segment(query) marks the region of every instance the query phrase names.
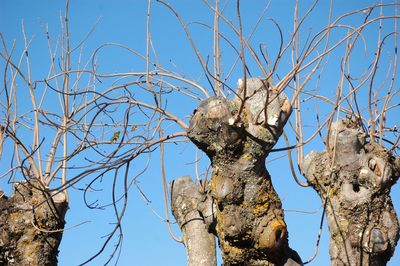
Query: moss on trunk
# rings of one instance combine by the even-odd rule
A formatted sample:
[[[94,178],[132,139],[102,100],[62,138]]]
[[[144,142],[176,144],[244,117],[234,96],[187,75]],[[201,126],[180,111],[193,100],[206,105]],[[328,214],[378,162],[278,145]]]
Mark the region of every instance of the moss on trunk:
[[[271,149],[277,141],[291,111],[289,101],[285,95],[275,90],[268,80],[252,78],[245,81],[239,80],[237,95],[231,102],[221,97],[212,97],[202,102],[193,115],[188,132],[189,138],[209,156],[213,167],[210,185],[210,193],[216,204],[216,231],[225,265],[299,265],[301,261],[296,252],[290,249],[288,243],[288,233],[280,200],[272,185],[270,176],[265,167],[265,159]]]
[[[0,265],[18,266],[23,265],[57,265],[57,259],[58,249],[61,239],[64,226],[64,216],[67,209],[67,204],[65,198],[62,193],[50,195],[38,182],[30,181],[28,182],[20,183],[15,186],[12,196],[8,199],[4,194],[0,199]]]

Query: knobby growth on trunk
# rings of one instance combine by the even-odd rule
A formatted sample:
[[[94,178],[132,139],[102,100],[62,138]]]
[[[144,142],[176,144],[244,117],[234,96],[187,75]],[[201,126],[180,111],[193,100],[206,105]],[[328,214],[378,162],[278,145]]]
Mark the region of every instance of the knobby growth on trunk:
[[[207,209],[215,209],[215,221],[204,218],[203,222],[217,235],[222,253],[224,265],[261,265],[300,265],[301,261],[297,253],[290,248],[288,242],[288,232],[284,219],[284,215],[281,202],[271,183],[271,178],[265,167],[265,159],[271,149],[276,143],[291,112],[291,106],[289,101],[283,93],[275,90],[269,80],[256,78],[250,78],[244,81],[239,79],[237,95],[231,102],[221,97],[211,97],[201,103],[192,116],[187,136],[201,149],[208,155],[212,164],[212,173],[208,192],[214,201]],[[190,226],[190,217],[184,222],[174,213],[181,228]],[[197,205],[191,207],[201,213],[202,208]],[[200,214],[200,217],[208,217],[209,215]],[[176,205],[172,196],[172,206]]]
[[[361,132],[355,122],[349,119],[343,119],[333,124],[329,134],[327,150],[321,153],[313,151],[305,158],[302,169],[308,181],[318,193],[326,207],[327,220],[331,235],[330,240],[330,247],[331,265],[385,265],[393,254],[399,237],[399,222],[389,194],[391,188],[396,182],[400,174],[400,158],[392,155],[390,151],[373,141],[366,141],[365,133]]]
[[[327,208],[329,224],[332,233],[331,250],[333,264],[383,264],[390,258],[398,238],[398,223],[388,194],[399,175],[399,161],[374,142],[367,143],[354,126],[346,122],[333,127],[327,151],[321,154],[312,153],[303,164],[303,147],[327,125],[331,118],[319,121],[323,114],[317,111],[318,129],[308,138],[304,116],[310,99],[321,100],[348,115],[360,108],[343,108],[344,103],[354,100],[356,106],[356,93],[365,94],[362,84],[369,83],[368,112],[379,114],[371,122],[371,129],[377,121],[381,129],[385,128],[387,111],[395,108],[389,102],[396,102],[396,94],[397,40],[392,48],[395,52],[391,82],[382,113],[377,112],[378,103],[383,101],[373,91],[378,65],[382,65],[383,44],[398,32],[396,24],[388,34],[385,30],[385,20],[398,19],[397,3],[372,5],[333,17],[333,3],[330,7],[327,25],[313,33],[305,28],[311,23],[319,0],[313,1],[302,16],[298,1],[294,2],[293,30],[287,43],[284,29],[275,20],[265,20],[269,4],[263,10],[250,33],[242,20],[239,0],[235,1],[237,25],[229,14],[228,4],[220,9],[218,0],[213,3],[204,1],[214,16],[214,23],[185,23],[177,10],[163,1],[157,0],[177,17],[209,83],[210,90],[178,73],[162,66],[152,39],[150,17],[160,18],[151,8],[158,8],[148,0],[146,24],[146,53],[142,54],[130,47],[110,41],[99,46],[86,63],[81,49],[90,33],[76,46],[70,47],[67,0],[62,25],[62,40],[53,42],[50,33],[46,34],[51,65],[46,77],[32,78],[29,54],[33,54],[28,36],[23,32],[25,43],[20,57],[0,34],[2,46],[0,57],[4,63],[4,89],[0,90],[1,104],[6,110],[0,117],[0,160],[3,147],[8,151],[2,162],[9,161],[10,169],[1,170],[0,177],[15,187],[13,195],[8,198],[0,191],[0,265],[50,265],[56,262],[57,249],[62,231],[69,190],[84,190],[84,205],[91,210],[113,210],[114,226],[98,249],[84,264],[94,260],[116,240],[106,264],[118,259],[123,237],[122,222],[127,206],[130,187],[135,184],[146,203],[150,203],[136,180],[150,170],[148,162],[140,169],[141,160],[160,150],[162,179],[166,222],[173,236],[169,217],[167,180],[164,168],[164,144],[186,142],[188,138],[209,156],[212,164],[211,181],[198,186],[187,176],[175,180],[171,187],[172,211],[182,231],[190,265],[216,265],[215,236],[217,236],[225,265],[298,265],[302,263],[297,253],[289,248],[288,233],[281,204],[265,165],[265,159],[279,138],[294,104],[296,145],[288,145],[288,149],[297,148],[298,159],[309,182],[318,192]],[[373,62],[365,64],[369,70],[358,79],[359,71],[350,67],[350,59],[368,27],[379,24],[378,45]],[[110,72],[102,66],[121,64],[117,56],[101,56],[110,48],[128,51],[133,58],[145,64],[145,71]],[[209,68],[194,40],[205,40],[202,35],[192,37],[190,29],[195,24],[213,31],[214,74]],[[336,103],[318,89],[324,72],[333,77],[333,73],[340,72]],[[203,101],[194,113],[189,127],[176,105],[183,95],[189,100]],[[253,48],[261,21],[272,21],[279,33],[278,37],[260,29],[262,38],[269,38]],[[226,98],[233,92],[228,85],[237,68],[242,68],[244,79],[240,81],[233,101]],[[276,77],[280,80],[274,87],[269,79],[249,78],[251,70],[254,75]],[[332,72],[325,69],[339,58],[340,66]],[[293,91],[291,103],[282,92],[286,87]],[[346,79],[351,90],[347,95],[342,91]],[[382,12],[385,8],[396,9],[395,14]],[[30,95],[30,107],[26,106],[26,90]],[[279,39],[279,50],[274,54],[274,45]],[[33,174],[26,176],[24,172],[28,167]],[[40,249],[36,257],[30,253]],[[287,72],[286,61],[292,64]],[[185,61],[194,64],[188,56]],[[231,67],[230,58],[235,60]]]
[[[54,194],[47,192],[45,188],[38,182],[30,181],[17,184],[14,188],[12,196],[8,199],[1,191],[0,198],[0,265],[16,266],[23,265],[57,265],[58,248],[61,241],[63,228],[65,223],[64,218],[67,208],[67,202],[63,193]]]

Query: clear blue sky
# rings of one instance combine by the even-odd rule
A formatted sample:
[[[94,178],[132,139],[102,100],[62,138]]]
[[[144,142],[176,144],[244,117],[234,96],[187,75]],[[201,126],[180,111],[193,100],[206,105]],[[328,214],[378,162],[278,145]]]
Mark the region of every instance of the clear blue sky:
[[[186,265],[185,249],[182,245],[173,241],[169,235],[165,224],[154,213],[152,209],[164,217],[158,154],[156,152],[146,174],[138,179],[141,188],[151,203],[151,207],[147,206],[138,190],[134,187],[130,190],[128,209],[123,221],[124,231],[123,245],[119,260],[119,265]],[[83,46],[82,62],[88,61],[94,49],[107,42],[120,43],[144,54],[146,50],[146,20],[147,0],[123,0],[107,1],[71,0],[70,5],[70,30],[72,47],[76,46],[95,25],[95,29]],[[1,0],[0,5],[0,31],[10,47],[15,39],[17,53],[22,52],[23,44],[21,25],[23,19],[27,36],[32,38],[30,57],[33,67],[32,75],[41,80],[47,75],[49,63],[46,39],[44,32],[47,24],[54,43],[60,36],[60,15],[64,14],[64,2],[52,0]],[[291,247],[298,251],[303,260],[310,258],[314,251],[322,211],[319,196],[310,188],[301,188],[295,184],[289,170],[287,158],[270,161],[267,166],[285,208]],[[70,189],[70,208],[67,214],[66,228],[88,221],[84,224],[66,231],[60,247],[59,262],[61,266],[77,265],[96,253],[101,246],[105,236],[112,227],[113,215],[111,211],[90,210],[84,206],[82,192]],[[186,38],[175,16],[161,4],[152,1],[151,31],[154,48],[157,53],[157,59],[166,68],[185,75],[207,87],[204,75]],[[98,59],[99,69],[103,72],[112,72],[145,71],[144,64],[130,54],[119,49],[111,48],[103,50]],[[185,174],[195,175],[192,163],[195,159],[195,151],[191,143],[176,146],[169,146],[167,152],[167,175],[168,181]],[[169,1],[178,11],[186,22],[202,22],[212,25],[213,15],[202,1],[174,1]],[[272,18],[280,25],[286,42],[293,29],[292,20],[294,8],[293,0],[273,1],[265,17]],[[251,41],[258,49],[258,43],[266,43],[272,55],[276,52],[279,40],[278,32],[271,22],[265,19]],[[245,35],[249,34],[259,15],[269,1],[242,1],[242,13]],[[191,24],[190,29],[193,33],[194,40],[204,59],[209,55],[212,59],[212,33],[207,29],[197,24]],[[301,36],[307,38],[309,32],[316,33],[326,22],[327,17],[328,1],[323,1],[302,29]],[[185,122],[198,102],[177,98],[168,103]],[[317,258],[309,265],[329,265],[329,239],[325,224]],[[335,66],[331,68],[327,67],[327,73],[319,85],[324,94],[332,96],[338,82],[335,75]],[[372,4],[376,1],[351,1],[341,0],[335,1],[334,16],[362,5]],[[227,70],[236,57],[227,49],[222,52],[224,66]],[[400,210],[400,185],[396,185],[391,193],[397,212]],[[315,110],[311,106],[309,112],[304,114],[310,127],[315,128]],[[102,265],[109,257],[110,247],[90,265]],[[227,82],[235,88],[237,79],[241,77],[241,71],[238,67]],[[277,73],[283,75],[291,63],[286,57]],[[235,20],[235,3],[230,3],[226,12],[231,19]],[[400,265],[400,247],[388,265]],[[375,40],[372,31],[366,34],[366,43],[374,48]],[[321,140],[318,139],[305,149],[322,150]],[[146,160],[139,160],[131,165],[135,170],[143,168]],[[398,106],[393,112],[392,123],[398,123],[400,112]],[[261,75],[254,64],[249,62],[250,70],[254,76]],[[301,13],[308,7],[311,1],[301,1]],[[0,178],[0,187],[9,191],[6,180]],[[313,214],[298,213],[290,210],[317,211]],[[0,169],[3,174],[7,166],[0,163]],[[328,107],[321,106],[321,112],[328,112]],[[271,159],[286,153],[271,154]],[[232,38],[232,33],[226,29],[227,36]],[[281,148],[285,144],[280,142],[277,146]],[[363,61],[356,58],[359,62],[362,67]],[[1,70],[5,67],[2,60]],[[208,163],[204,158],[203,166]],[[74,56],[78,58],[79,50]],[[174,231],[179,235],[179,229]],[[222,31],[227,27],[221,26]]]

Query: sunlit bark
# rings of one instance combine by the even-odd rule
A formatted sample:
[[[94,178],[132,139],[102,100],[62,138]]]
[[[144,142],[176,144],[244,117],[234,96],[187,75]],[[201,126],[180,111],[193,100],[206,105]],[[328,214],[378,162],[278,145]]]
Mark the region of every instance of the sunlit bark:
[[[394,156],[386,149],[374,142],[367,142],[364,135],[353,121],[346,119],[334,123],[330,132],[329,140],[330,144],[326,151],[320,153],[312,152],[306,157],[302,168],[305,175],[326,205],[327,219],[331,235],[330,242],[331,265],[385,265],[393,254],[399,237],[399,222],[389,194],[391,188],[398,179],[400,169],[399,158]]]
[[[65,198],[64,193],[54,194],[49,193],[41,186],[39,182],[31,181],[18,184],[15,187],[12,196],[9,198],[3,195],[0,199],[0,265],[18,266],[21,265],[57,265],[58,248],[62,237],[62,233],[64,226],[64,218],[67,207],[67,202]]]
[[[216,218],[216,232],[224,261],[224,265],[288,265],[299,265],[301,261],[296,252],[290,249],[288,242],[288,231],[285,223],[281,202],[272,185],[270,176],[265,167],[265,158],[278,139],[291,112],[291,108],[287,97],[282,93],[275,91],[270,81],[262,79],[252,78],[245,81],[239,79],[237,97],[230,102],[221,97],[211,97],[204,101],[195,111],[188,130],[188,137],[209,156],[213,167],[209,193],[211,194],[216,206],[215,214]]]

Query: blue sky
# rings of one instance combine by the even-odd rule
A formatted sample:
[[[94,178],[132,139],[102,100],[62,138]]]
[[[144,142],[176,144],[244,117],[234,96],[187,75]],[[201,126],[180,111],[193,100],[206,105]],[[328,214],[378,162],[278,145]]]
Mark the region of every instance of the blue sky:
[[[140,191],[134,186],[130,189],[128,207],[123,223],[124,233],[123,242],[118,265],[186,265],[185,248],[169,236],[166,225],[157,215],[164,217],[161,180],[160,176],[158,152],[154,152],[147,173],[138,178],[138,185],[151,203],[144,201]],[[70,24],[71,46],[76,47],[94,27],[94,31],[73,56],[77,61],[82,50],[81,62],[89,62],[94,50],[104,43],[120,43],[143,54],[146,50],[146,20],[147,0],[88,1],[70,1]],[[48,74],[49,58],[45,30],[47,26],[54,45],[60,36],[60,15],[64,14],[64,1],[44,0],[31,1],[21,0],[2,0],[0,4],[0,30],[9,48],[15,40],[15,53],[20,54],[24,45],[20,26],[23,20],[27,37],[32,38],[30,53],[33,79],[42,79]],[[322,211],[319,196],[310,188],[301,188],[295,184],[289,170],[287,158],[275,159],[287,153],[272,153],[266,164],[285,209],[291,247],[298,251],[303,260],[310,258],[314,251]],[[70,189],[70,208],[66,216],[68,230],[64,234],[60,248],[59,266],[78,265],[96,253],[100,248],[114,221],[113,213],[108,210],[94,210],[86,208],[82,191]],[[187,39],[175,16],[161,4],[152,1],[152,12],[150,24],[152,40],[156,54],[152,59],[159,62],[163,67],[189,78],[208,88],[203,72]],[[260,43],[266,44],[272,58],[278,49],[279,39],[278,30],[268,18],[273,18],[280,26],[286,42],[293,30],[292,20],[294,8],[293,1],[285,0],[272,2],[261,25],[250,41],[257,49]],[[97,59],[98,71],[106,73],[145,71],[145,63],[125,50],[111,46],[100,50]],[[190,142],[177,145],[167,144],[166,165],[168,181],[185,174],[194,175],[195,148]],[[212,13],[202,1],[177,1],[169,1],[181,15],[185,22],[203,22],[211,25],[213,18]],[[332,96],[337,86],[337,70],[340,52],[333,53],[322,79],[311,84],[311,90],[318,87],[322,94]],[[212,57],[212,32],[199,24],[191,23],[189,28],[197,47],[204,58]],[[269,1],[242,1],[242,13],[245,36],[249,35],[261,12]],[[328,1],[322,1],[316,10],[305,23],[300,34],[305,38],[318,31],[327,21]],[[188,123],[188,118],[199,101],[175,95],[167,100],[171,110]],[[368,54],[355,53],[354,66],[355,72],[364,67],[376,45],[376,32],[372,29],[365,32]],[[317,258],[309,265],[329,265],[329,237],[325,225]],[[333,17],[360,6],[372,4],[375,1],[341,1],[335,1]],[[315,103],[304,106],[304,117],[310,133],[315,126]],[[110,183],[106,178],[98,185],[103,191],[90,196],[89,200],[107,202]],[[236,57],[228,47],[222,53],[225,74]],[[139,158],[131,164],[131,178],[145,166],[147,158]],[[236,67],[227,82],[233,89],[242,74],[241,67]],[[393,201],[398,213],[400,208],[400,191],[398,183],[392,190]],[[89,265],[102,265],[108,258],[111,248],[109,247]],[[276,74],[283,76],[290,66],[290,58],[286,56]],[[323,149],[320,138],[306,146],[306,151]],[[226,9],[226,15],[235,21],[235,3],[230,3]],[[389,123],[396,124],[400,113],[398,106],[392,111]],[[388,265],[400,265],[399,247]],[[221,29],[237,45],[238,41],[222,22]],[[254,63],[249,60],[249,67],[254,77],[261,73]],[[317,103],[322,116],[330,112],[329,106]],[[305,11],[312,1],[301,1],[300,14]],[[0,179],[0,188],[10,191],[6,179]],[[209,161],[203,157],[200,165],[204,171]],[[98,84],[99,89],[104,89],[108,83]],[[311,214],[300,213],[292,210],[314,212]],[[86,185],[89,180],[83,180],[78,186]],[[3,174],[6,165],[1,164],[0,169]],[[281,147],[285,145],[281,140],[276,147]],[[357,23],[349,19],[346,23]],[[175,233],[179,235],[179,230],[175,227]],[[365,94],[359,97],[365,101]],[[2,60],[1,71],[5,67]]]

